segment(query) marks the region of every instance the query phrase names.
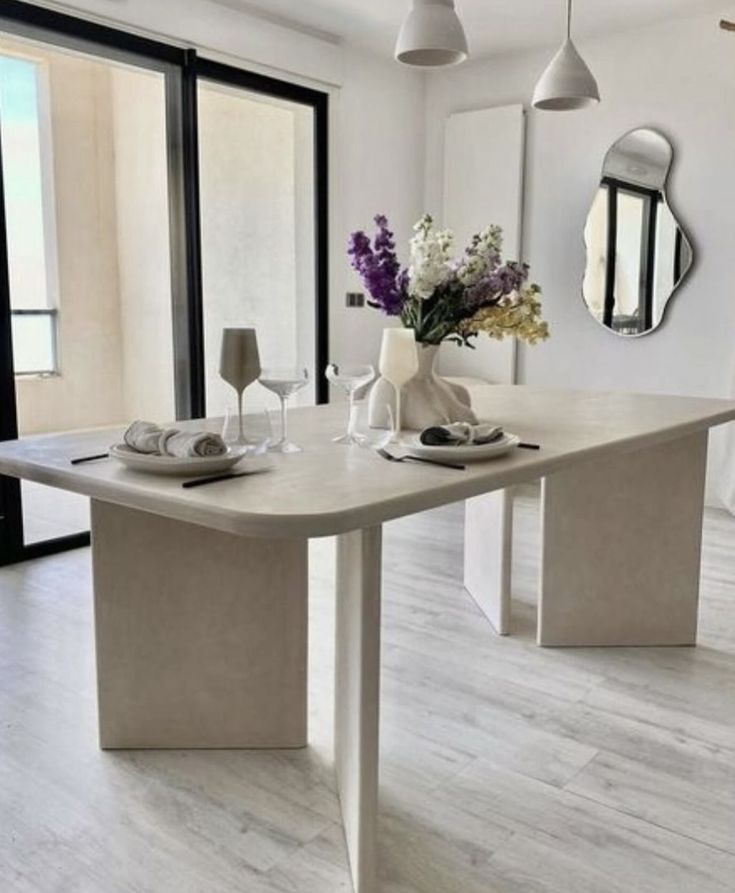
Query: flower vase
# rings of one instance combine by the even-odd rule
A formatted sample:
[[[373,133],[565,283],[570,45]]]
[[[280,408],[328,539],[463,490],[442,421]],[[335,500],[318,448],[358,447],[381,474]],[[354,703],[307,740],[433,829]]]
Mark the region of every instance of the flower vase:
[[[414,378],[402,388],[401,428],[420,431],[431,426],[458,422],[477,423],[477,419],[471,407],[469,392],[463,386],[450,383],[437,374],[435,368],[440,345],[418,343],[417,347],[419,364],[419,370]],[[372,428],[391,428],[390,411],[395,417],[396,405],[396,394],[393,385],[381,377],[374,384],[369,397],[369,423]]]

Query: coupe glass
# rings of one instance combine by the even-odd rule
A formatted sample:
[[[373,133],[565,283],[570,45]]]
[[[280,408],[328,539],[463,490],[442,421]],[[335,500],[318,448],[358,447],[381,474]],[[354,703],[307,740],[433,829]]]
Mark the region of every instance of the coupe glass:
[[[357,432],[357,427],[355,395],[358,390],[373,381],[376,372],[372,365],[346,365],[333,363],[326,368],[326,376],[329,382],[345,390],[348,396],[348,420],[346,433],[333,439],[334,443],[355,444],[363,444],[367,438]]]
[[[401,391],[404,385],[416,375],[419,369],[418,354],[414,329],[398,328],[384,329],[380,356],[379,369],[383,378],[393,385],[396,393],[396,409],[393,425],[391,442],[396,444],[399,440],[401,429]]]
[[[261,373],[259,380],[264,387],[277,395],[280,400],[281,430],[281,438],[270,445],[269,450],[287,453],[301,452],[301,448],[288,440],[287,400],[294,394],[305,387],[309,381],[309,374],[307,369],[300,370],[293,368],[279,369],[264,369]]]
[[[237,443],[245,445],[249,442],[245,434],[243,424],[243,390],[257,379],[261,371],[256,333],[254,328],[225,328],[223,331],[220,360],[220,376],[237,391],[238,403],[238,432]]]

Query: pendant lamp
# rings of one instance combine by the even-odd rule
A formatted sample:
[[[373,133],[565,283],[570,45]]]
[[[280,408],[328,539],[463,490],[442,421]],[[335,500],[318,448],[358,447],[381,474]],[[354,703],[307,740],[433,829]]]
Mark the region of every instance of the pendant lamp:
[[[400,31],[395,50],[395,57],[398,61],[408,65],[422,67],[439,67],[455,65],[465,61],[468,56],[468,46],[465,32],[455,9],[454,0],[413,0],[413,6]]]
[[[599,88],[591,71],[578,52],[571,39],[572,0],[567,0],[567,34],[565,42],[550,63],[537,83],[533,98],[533,106],[538,109],[556,111],[576,110],[588,107],[600,101]]]

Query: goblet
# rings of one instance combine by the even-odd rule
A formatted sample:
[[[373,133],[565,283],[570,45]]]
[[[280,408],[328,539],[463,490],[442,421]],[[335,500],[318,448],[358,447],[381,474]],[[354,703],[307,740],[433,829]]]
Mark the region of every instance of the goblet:
[[[398,328],[384,329],[380,356],[379,369],[383,378],[393,385],[396,393],[396,408],[391,439],[392,443],[398,442],[401,429],[401,391],[404,385],[416,375],[419,369],[418,354],[414,329]]]
[[[243,390],[257,379],[261,371],[256,332],[254,328],[225,328],[223,331],[220,360],[220,376],[236,390],[238,402],[238,443],[244,444],[248,442],[244,432],[243,421]]]
[[[288,441],[287,416],[287,402],[289,397],[306,386],[309,381],[309,374],[307,369],[285,368],[287,369],[268,369],[262,370],[259,380],[264,387],[277,395],[280,400],[281,428],[281,438],[276,442],[271,444],[269,450],[274,451],[288,453],[300,452],[302,448]]]
[[[371,365],[347,365],[331,363],[326,370],[326,376],[329,382],[345,390],[348,396],[348,420],[346,434],[333,438],[334,443],[355,444],[363,444],[367,438],[357,432],[355,395],[358,390],[371,382],[375,376],[375,368]]]

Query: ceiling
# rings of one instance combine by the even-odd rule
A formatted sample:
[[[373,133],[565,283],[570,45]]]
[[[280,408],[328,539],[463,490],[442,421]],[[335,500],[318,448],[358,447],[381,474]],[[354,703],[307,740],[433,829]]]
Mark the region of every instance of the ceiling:
[[[398,30],[412,0],[213,0],[221,4],[255,14],[262,18],[337,41],[341,40],[385,53],[391,53]],[[473,56],[478,57],[557,43],[564,31],[565,3],[561,0],[456,0],[457,9],[465,25]],[[574,33],[581,37],[628,30],[662,21],[710,12],[721,13],[734,5],[723,0],[576,0],[574,11]]]

